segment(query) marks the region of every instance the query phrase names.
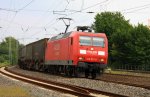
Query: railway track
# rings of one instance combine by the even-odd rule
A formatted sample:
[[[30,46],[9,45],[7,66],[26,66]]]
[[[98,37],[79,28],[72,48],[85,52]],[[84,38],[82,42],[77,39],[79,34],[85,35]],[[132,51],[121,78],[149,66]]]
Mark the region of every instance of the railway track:
[[[146,88],[144,89],[149,89],[150,91],[150,85],[149,81],[150,83],[150,78],[148,77],[136,76],[132,75],[128,75],[114,74],[103,74],[103,76],[99,79],[95,79],[98,80],[108,82],[116,83],[121,84],[132,86],[137,87]]]
[[[0,73],[1,73],[5,75],[19,80],[33,84],[38,85],[38,86],[43,87],[47,89],[58,91],[64,93],[66,93],[74,95],[80,97],[97,97],[97,96],[101,97],[105,96],[103,97],[126,97],[128,96],[118,95],[120,94],[115,94],[107,92],[95,90],[87,88],[77,86],[73,85],[63,84],[65,83],[60,83],[52,81],[40,79],[38,78],[25,75],[17,73],[13,71],[11,71],[6,68],[2,67],[1,69],[0,67]]]

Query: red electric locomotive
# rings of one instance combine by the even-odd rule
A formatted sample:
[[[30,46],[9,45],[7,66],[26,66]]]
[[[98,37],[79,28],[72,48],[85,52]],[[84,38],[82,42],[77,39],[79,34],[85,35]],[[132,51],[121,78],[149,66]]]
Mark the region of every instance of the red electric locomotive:
[[[97,33],[85,32],[73,31],[75,32],[70,32],[56,36],[53,37],[48,40],[46,39],[44,39],[43,45],[44,46],[41,45],[42,50],[41,48],[33,45],[32,46],[32,58],[27,59],[26,57],[22,57],[25,59],[20,59],[21,64],[27,65],[25,66],[28,67],[32,67],[32,69],[41,70],[42,68],[42,70],[54,73],[62,73],[68,76],[79,76],[84,73],[86,78],[87,77],[91,74],[92,78],[96,78],[96,75],[99,74],[103,73],[104,67],[105,69],[107,65],[108,51],[108,41],[106,35],[103,33]],[[41,50],[34,51],[34,50],[38,48]],[[39,57],[39,56],[42,52],[42,57]],[[34,42],[36,43],[32,43],[32,44],[36,44],[39,42]],[[26,51],[26,53],[28,52],[30,51]]]

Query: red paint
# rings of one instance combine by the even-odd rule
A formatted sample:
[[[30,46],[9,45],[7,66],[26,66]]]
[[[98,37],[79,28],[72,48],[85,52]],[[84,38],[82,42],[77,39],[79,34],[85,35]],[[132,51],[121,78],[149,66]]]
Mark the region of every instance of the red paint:
[[[103,64],[107,64],[108,52],[108,41],[106,35],[103,33],[96,33],[80,32],[72,32],[69,37],[56,40],[50,41],[47,42],[47,46],[45,54],[45,61],[52,60],[73,60],[73,65],[77,65],[79,61],[86,62],[90,62],[88,63],[93,62]],[[105,45],[104,47],[96,46],[86,46],[82,45],[82,47],[79,43],[79,36],[85,36],[96,37],[100,37],[104,38],[104,45]],[[101,54],[105,53],[105,55],[98,55],[98,51]],[[80,57],[84,58],[84,60],[79,60],[79,56]],[[81,52],[84,53],[86,52],[86,54],[81,54],[80,52],[80,50],[84,50],[82,51]],[[99,61],[102,59],[104,59],[104,61],[102,62]],[[73,40],[72,45],[71,42],[71,37]]]

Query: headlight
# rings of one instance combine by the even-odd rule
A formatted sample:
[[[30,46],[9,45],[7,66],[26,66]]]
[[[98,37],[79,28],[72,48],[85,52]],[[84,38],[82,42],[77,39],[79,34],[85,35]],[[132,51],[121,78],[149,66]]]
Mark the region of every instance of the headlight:
[[[104,59],[100,59],[100,62],[104,62]]]
[[[83,57],[79,57],[79,60],[84,60],[84,58]]]

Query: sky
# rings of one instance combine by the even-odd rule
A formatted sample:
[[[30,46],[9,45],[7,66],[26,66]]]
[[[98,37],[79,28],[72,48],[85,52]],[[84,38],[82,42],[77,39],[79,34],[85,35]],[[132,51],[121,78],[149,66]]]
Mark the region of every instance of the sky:
[[[94,18],[97,13],[108,11],[114,12],[118,11],[122,13],[126,20],[130,20],[131,25],[136,25],[139,23],[141,23],[145,25],[148,25],[148,19],[150,19],[150,0],[0,0],[0,41],[2,41],[6,37],[10,36],[14,37],[18,40],[23,44],[27,44],[31,42],[36,41],[43,38],[49,38],[58,34],[64,32],[66,27],[63,21],[59,19],[63,17],[67,18],[71,18],[70,25],[68,31],[74,31],[77,25],[78,26],[89,26],[94,22]],[[69,24],[69,20],[65,20],[65,24]],[[93,13],[87,13],[89,12],[95,12]]]

